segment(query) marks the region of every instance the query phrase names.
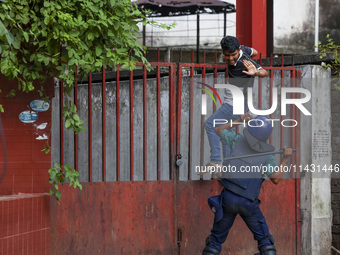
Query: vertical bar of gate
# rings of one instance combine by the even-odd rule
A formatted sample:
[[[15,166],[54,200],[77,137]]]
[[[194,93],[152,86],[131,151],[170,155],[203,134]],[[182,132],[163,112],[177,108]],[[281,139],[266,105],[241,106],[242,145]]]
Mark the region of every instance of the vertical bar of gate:
[[[203,115],[201,115],[201,155],[200,160],[201,166],[204,166],[204,147],[205,149],[204,142],[204,134],[205,130],[204,128],[205,120],[205,116]],[[204,65],[202,72],[202,82],[205,83],[206,83],[206,68]],[[215,113],[216,109],[216,108],[214,104],[213,105],[213,110]],[[200,176],[203,178],[203,175]]]
[[[176,142],[177,140],[176,153],[177,155],[180,154],[180,142],[181,116],[181,103],[182,85],[182,65],[180,64],[178,64],[178,80],[177,85],[178,83],[177,90],[177,101],[176,106],[177,104],[176,115],[177,116],[176,123]],[[178,179],[178,176],[177,177]]]
[[[133,147],[134,143],[133,136],[133,71],[130,71],[129,82],[129,92],[130,110],[130,114],[129,118],[130,122],[130,181],[133,181],[134,167],[134,154]]]
[[[213,77],[214,83],[213,81],[213,86],[215,89],[215,84],[217,84],[217,66],[215,66],[214,69],[213,73]],[[216,101],[216,96],[214,93],[214,95]]]
[[[61,166],[64,166],[64,129],[63,112],[63,101],[64,92],[63,85],[63,81],[60,81],[59,93],[60,95],[60,111],[59,115],[60,119],[60,162]]]
[[[93,181],[92,180],[92,73],[89,74],[88,94],[88,135],[88,144],[89,142],[88,148],[89,166],[89,182]]]
[[[174,153],[175,155],[174,149],[175,151],[174,144],[174,122],[173,120],[174,116],[173,106],[174,108],[173,99],[174,101],[173,77],[175,73],[175,66],[173,63],[171,66],[170,64],[169,77],[169,131],[170,129],[169,142],[170,149],[169,152],[169,164],[170,162],[169,169],[170,169],[169,174],[169,180],[175,180],[174,175]]]
[[[200,150],[200,165],[203,166],[204,164],[204,147],[205,149],[204,142],[204,132],[205,132],[204,128],[205,116],[203,115],[201,115],[201,128],[200,145],[201,143]],[[203,96],[205,93],[205,91],[202,90],[201,93]],[[200,175],[200,179],[203,179],[203,175]]]
[[[296,119],[298,123],[298,125],[296,129],[296,146],[297,150],[296,155],[296,162],[299,166],[300,162],[300,154],[301,150],[300,137],[301,129],[300,131],[301,123],[300,125],[301,118],[300,114],[302,113],[300,111],[296,109]],[[297,70],[297,81],[296,86],[300,88],[301,86],[301,70]],[[296,98],[300,98],[300,94],[299,93],[296,97]]]
[[[74,134],[74,166],[77,171],[78,169],[78,134]],[[78,87],[77,72],[77,65],[76,67],[75,78],[74,95],[74,103],[76,107],[78,113],[79,113],[78,108],[78,103],[77,98],[78,92],[77,85]]]
[[[282,66],[281,73],[281,90],[284,86],[284,61],[283,54],[282,52],[281,59],[281,68]],[[284,142],[284,128],[281,123],[280,130],[280,135],[281,133],[280,140],[280,148],[283,148]],[[282,109],[280,108],[281,109],[280,114],[280,121],[282,124],[283,118],[282,113]],[[283,155],[282,156],[281,154],[280,159],[282,159]]]
[[[143,180],[147,180],[147,72],[146,67],[147,66],[143,65]]]
[[[301,218],[300,203],[300,173],[301,172],[297,171],[297,175],[295,179],[295,183],[296,205],[296,241],[296,254],[299,255],[301,254],[300,248],[301,238],[301,221],[300,216]],[[300,139],[300,129],[301,127],[300,122],[301,120],[300,115],[300,111],[296,108],[295,107],[296,113],[296,119],[298,123],[298,125],[296,128],[296,134],[295,132],[296,138],[296,155],[295,153],[297,167],[298,166],[300,165],[300,154],[301,150]],[[301,76],[301,72],[299,69],[297,72],[297,76],[296,85],[297,87],[301,87],[300,80]],[[299,94],[295,97],[300,98]]]
[[[258,108],[261,109],[262,109],[262,78],[260,77],[258,77]],[[260,58],[259,63],[261,67],[262,65],[262,53],[260,53]]]
[[[273,71],[271,68],[270,73],[270,100],[269,104],[270,106],[268,107],[271,107],[273,103]],[[273,65],[273,54],[271,54],[270,59],[270,67],[274,66]],[[273,143],[273,139],[272,135],[273,137],[272,133],[270,136],[269,143],[271,144]],[[270,119],[272,119],[273,114],[270,114]]]
[[[116,181],[120,181],[120,75],[119,66],[117,66],[116,75]]]
[[[192,147],[193,119],[193,96],[194,77],[194,68],[191,64],[190,69],[190,79],[189,98],[189,130],[188,157],[188,180],[191,180],[191,167],[192,151]]]
[[[160,119],[161,113],[161,101],[160,92],[161,88],[160,83],[161,85],[160,76],[160,65],[158,65],[156,71],[156,76],[157,96],[157,180],[160,180],[161,178],[161,117]],[[156,58],[159,59],[159,57]]]
[[[296,145],[295,142],[296,129],[295,127],[291,129],[291,137],[290,141],[291,145],[290,147],[295,148]],[[294,71],[291,71],[291,87],[296,87],[296,83],[295,85],[296,79],[296,70],[292,70]],[[290,108],[290,114],[291,119],[295,120],[296,118],[296,109],[295,105],[291,105]],[[295,157],[292,157],[291,163],[293,164],[297,164],[296,163]],[[291,96],[292,99],[296,98],[296,97],[295,93],[292,93]],[[297,176],[292,176],[295,177]]]
[[[106,79],[105,73],[105,69],[103,66],[102,71],[102,179],[105,183],[106,179],[106,83],[105,85]]]

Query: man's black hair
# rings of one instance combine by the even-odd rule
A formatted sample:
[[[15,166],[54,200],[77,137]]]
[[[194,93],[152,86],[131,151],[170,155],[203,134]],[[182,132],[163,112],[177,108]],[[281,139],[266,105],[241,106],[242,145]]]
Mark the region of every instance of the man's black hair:
[[[238,39],[236,37],[230,36],[226,36],[221,40],[220,44],[222,48],[222,50],[225,50],[231,53],[234,52],[239,49],[240,45]]]

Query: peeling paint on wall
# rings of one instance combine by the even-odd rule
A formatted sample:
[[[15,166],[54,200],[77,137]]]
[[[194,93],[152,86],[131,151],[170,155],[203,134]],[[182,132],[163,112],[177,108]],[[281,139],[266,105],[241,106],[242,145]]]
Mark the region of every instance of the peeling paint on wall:
[[[35,139],[38,140],[47,140],[48,138],[49,137],[45,134],[41,135],[40,135]]]
[[[38,126],[37,125],[37,129],[45,129],[48,123],[46,122],[44,123],[43,123]]]

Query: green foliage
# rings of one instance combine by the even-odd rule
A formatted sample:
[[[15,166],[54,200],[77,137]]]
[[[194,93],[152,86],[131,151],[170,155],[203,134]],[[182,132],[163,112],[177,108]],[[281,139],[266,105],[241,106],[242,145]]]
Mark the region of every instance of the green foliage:
[[[0,57],[0,72],[9,78],[18,80],[18,90],[28,92],[36,89],[32,81],[39,80],[42,87],[46,86],[45,81],[50,78],[55,77],[62,81],[66,87],[65,92],[69,94],[75,83],[75,76],[77,65],[79,70],[78,77],[84,79],[89,73],[100,71],[102,67],[112,66],[113,68],[119,65],[123,68],[135,68],[137,62],[142,62],[151,67],[144,56],[145,48],[137,41],[140,34],[138,24],[149,24],[170,29],[171,26],[159,25],[153,21],[149,21],[143,13],[139,11],[136,5],[129,0],[75,0],[71,1],[57,0],[37,0],[33,1],[21,0],[0,1],[0,34],[1,50]],[[75,131],[80,129],[76,126],[70,125]]]
[[[78,134],[80,132],[85,130],[84,126],[83,128],[83,123],[84,123],[78,116],[76,107],[70,100],[68,103],[68,106],[66,102],[65,108],[64,106],[63,110],[63,114],[65,121],[65,127],[68,129],[72,128],[75,133],[76,134]]]
[[[2,24],[0,32],[0,40],[7,43],[2,46],[0,72],[10,78],[17,78],[19,82],[19,89],[23,91],[30,91],[35,89],[32,82],[37,79],[43,81],[54,76],[63,81],[67,87],[72,87],[74,83],[76,66],[81,66],[80,72],[83,77],[91,72],[98,71],[107,64],[119,65],[133,69],[138,61],[147,62],[144,56],[145,49],[138,41],[136,37],[140,36],[138,23],[156,24],[148,20],[130,0],[76,0],[72,1],[54,0],[38,0],[34,1],[18,0],[0,2],[0,20]],[[61,55],[61,44],[66,49]],[[9,37],[7,28],[11,34]]]
[[[335,88],[339,90],[340,88],[340,71],[339,73],[340,65],[340,46],[336,44],[329,34],[326,37],[327,43],[323,44],[319,41],[318,43],[320,60],[326,57],[327,55],[332,54],[332,57],[334,60],[327,64],[323,62],[322,65],[325,69],[330,68],[331,68],[333,72],[336,76],[334,84]]]
[[[74,188],[78,188],[82,191],[82,186],[79,182],[79,172],[78,172],[74,169],[72,169],[69,165],[65,165],[63,168],[59,163],[55,163],[53,168],[48,169],[49,177],[49,181],[52,186],[49,192],[50,195],[54,195],[58,201],[59,202],[61,197],[61,193],[59,192],[59,188],[58,184],[60,183],[69,182],[69,186],[73,186]]]

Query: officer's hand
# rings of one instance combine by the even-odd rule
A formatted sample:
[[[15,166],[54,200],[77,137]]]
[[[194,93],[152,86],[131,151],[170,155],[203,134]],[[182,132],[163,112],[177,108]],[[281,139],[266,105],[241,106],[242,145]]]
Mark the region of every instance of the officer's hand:
[[[286,158],[290,158],[292,154],[293,150],[292,152],[292,148],[284,148],[284,150],[283,157]]]
[[[243,121],[245,120],[247,122],[251,119],[250,116],[251,116],[250,113],[245,113],[247,114],[244,114],[240,116],[240,120]]]

